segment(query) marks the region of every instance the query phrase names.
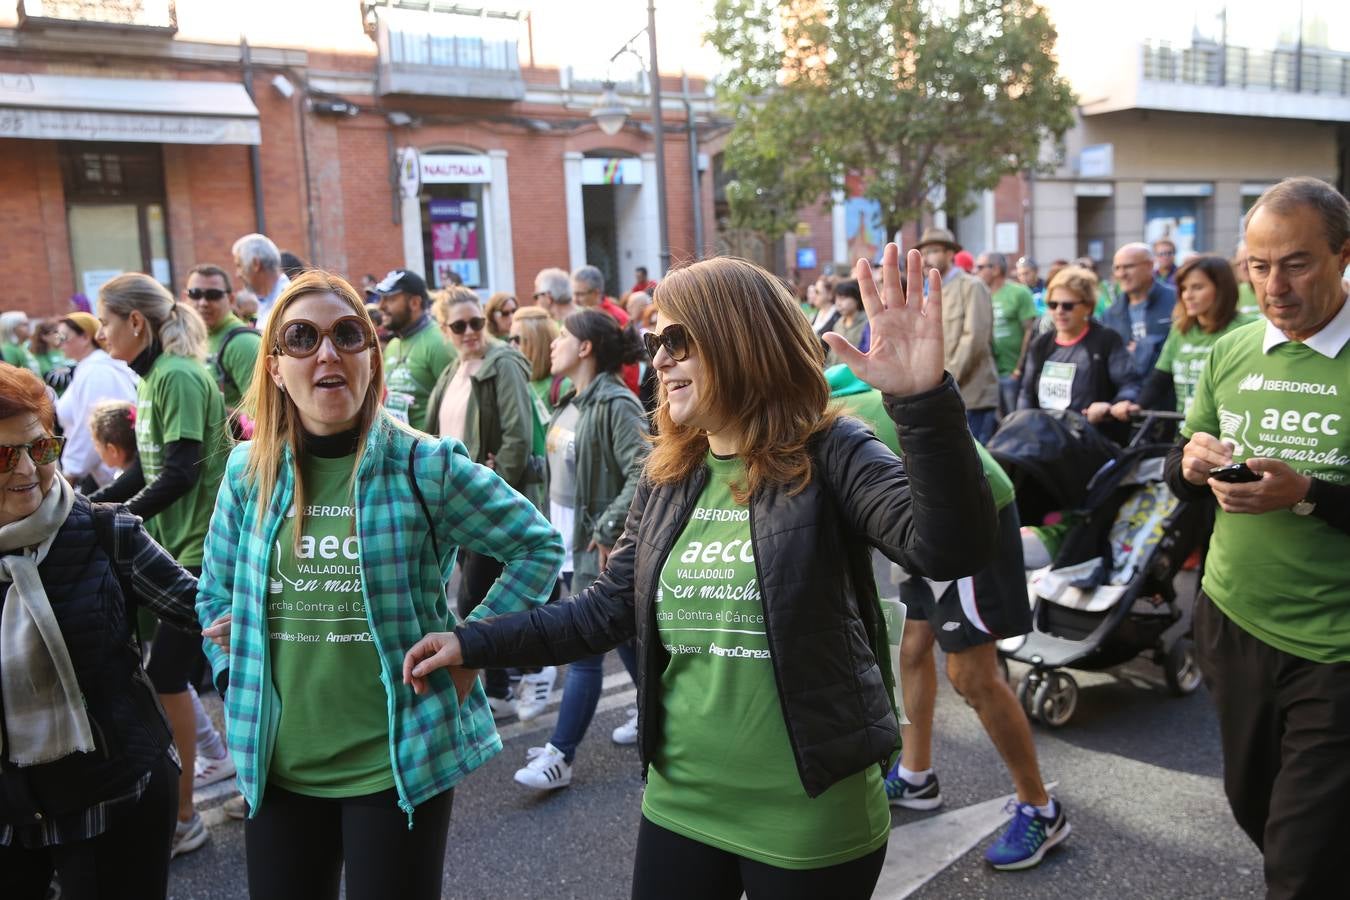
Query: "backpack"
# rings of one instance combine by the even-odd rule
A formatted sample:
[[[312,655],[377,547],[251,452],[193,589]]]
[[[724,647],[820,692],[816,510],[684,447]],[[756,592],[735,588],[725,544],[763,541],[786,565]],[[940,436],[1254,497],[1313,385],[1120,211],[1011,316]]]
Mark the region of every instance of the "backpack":
[[[238,387],[232,376],[223,364],[223,358],[230,343],[234,338],[243,333],[258,333],[253,327],[242,325],[231,328],[224,336],[217,352],[212,359],[212,364],[218,386],[224,392],[227,386]]]

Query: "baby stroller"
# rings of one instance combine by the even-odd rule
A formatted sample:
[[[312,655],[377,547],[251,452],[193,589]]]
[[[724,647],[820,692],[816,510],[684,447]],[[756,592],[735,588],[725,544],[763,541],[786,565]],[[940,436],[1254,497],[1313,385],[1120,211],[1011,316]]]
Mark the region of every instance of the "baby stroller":
[[[1156,425],[1180,418],[1172,412],[1141,413],[1143,423],[1123,450],[1100,435],[1080,414],[1070,411],[1022,410],[1008,417],[987,448],[1012,477],[1023,524],[1040,524],[1048,513],[1061,510],[1070,526],[1049,565],[1028,573],[1028,595],[1034,611],[1032,632],[1000,642],[1000,657],[1032,666],[1016,688],[1017,696],[1030,718],[1056,728],[1067,723],[1077,707],[1078,684],[1064,668],[1101,672],[1147,654],[1161,666],[1170,693],[1182,697],[1199,687],[1200,677],[1172,582],[1197,540],[1199,516],[1194,509],[1176,499],[1163,481],[1163,464],[1171,444],[1147,442]]]

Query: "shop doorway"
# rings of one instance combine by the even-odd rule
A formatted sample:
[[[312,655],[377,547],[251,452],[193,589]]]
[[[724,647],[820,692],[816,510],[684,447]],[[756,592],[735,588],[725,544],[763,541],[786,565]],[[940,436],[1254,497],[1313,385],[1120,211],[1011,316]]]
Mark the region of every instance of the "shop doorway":
[[[655,272],[655,267],[646,250],[647,238],[642,206],[644,185],[641,161],[637,157],[606,156],[587,156],[582,161],[582,199],[586,263],[598,267],[605,277],[605,294],[617,297],[632,283],[633,270],[641,265]]]

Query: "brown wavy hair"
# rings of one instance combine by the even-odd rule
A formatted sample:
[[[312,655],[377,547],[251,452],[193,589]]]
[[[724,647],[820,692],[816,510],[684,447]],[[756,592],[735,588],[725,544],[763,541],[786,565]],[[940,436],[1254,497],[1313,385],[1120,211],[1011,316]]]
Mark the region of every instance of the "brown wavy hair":
[[[1176,271],[1175,280],[1177,297],[1172,316],[1173,325],[1179,333],[1186,333],[1193,327],[1201,326],[1198,318],[1189,316],[1181,299],[1183,281],[1194,272],[1198,271],[1208,278],[1215,287],[1216,296],[1211,311],[1213,327],[1205,329],[1208,333],[1219,333],[1233,321],[1237,314],[1238,292],[1237,283],[1229,261],[1217,255],[1204,255],[1191,258]]]
[[[286,446],[290,448],[293,460],[300,457],[298,442],[303,429],[293,400],[275,384],[267,367],[268,358],[277,355],[281,328],[288,307],[306,296],[331,293],[351,307],[352,314],[363,319],[374,335],[375,328],[360,294],[340,276],[312,268],[302,273],[287,286],[268,315],[263,331],[251,385],[240,405],[254,420],[255,425],[244,474],[245,481],[257,486],[257,523],[260,527],[273,495]],[[365,351],[372,354],[371,379],[359,413],[360,424],[353,478],[360,465],[368,434],[380,416],[384,387],[383,358],[378,346]],[[296,522],[294,528],[297,544],[303,532],[306,491],[300,465],[294,465]]]
[[[831,427],[838,416],[828,408],[830,392],[823,374],[824,351],[789,289],[768,271],[743,259],[725,257],[707,260],[670,272],[654,290],[654,304],[666,320],[685,325],[702,363],[706,388],[701,390],[701,411],[741,432],[739,455],[746,465],[746,483],[733,485],[735,501],[744,505],[765,484],[787,487],[789,497],[802,491],[812,479],[811,438]],[[657,433],[646,466],[646,476],[656,484],[675,484],[688,478],[704,463],[709,447],[706,431],[676,424],[670,416],[667,392],[663,383],[656,412]]]

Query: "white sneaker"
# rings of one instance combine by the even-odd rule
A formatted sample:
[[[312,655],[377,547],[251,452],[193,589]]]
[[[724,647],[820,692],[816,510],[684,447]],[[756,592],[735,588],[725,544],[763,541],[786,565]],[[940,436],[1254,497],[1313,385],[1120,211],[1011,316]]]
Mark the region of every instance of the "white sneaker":
[[[238,820],[242,820],[246,818],[247,812],[247,807],[245,799],[241,795],[230,798],[223,805],[224,811],[228,818]]]
[[[528,764],[516,772],[513,778],[517,784],[539,790],[554,790],[569,785],[572,777],[572,766],[565,761],[562,753],[550,743],[542,747],[529,748],[527,752]]]
[[[488,696],[488,701],[495,722],[503,721],[517,716],[517,705],[515,699],[510,697],[506,698],[500,698]]]
[[[177,822],[171,850],[171,859],[181,854],[193,851],[204,845],[208,838],[208,832],[200,815],[194,812],[192,819],[187,822]]]
[[[636,710],[628,710],[628,721],[612,730],[612,740],[615,744],[626,745],[636,744],[638,737],[638,714]]]
[[[194,789],[198,790],[236,775],[236,767],[231,756],[228,752],[224,758],[214,759],[198,755],[195,760],[194,767]]]
[[[557,673],[556,667],[549,666],[536,673],[522,675],[517,690],[516,712],[521,722],[529,721],[543,714],[548,708]]]

